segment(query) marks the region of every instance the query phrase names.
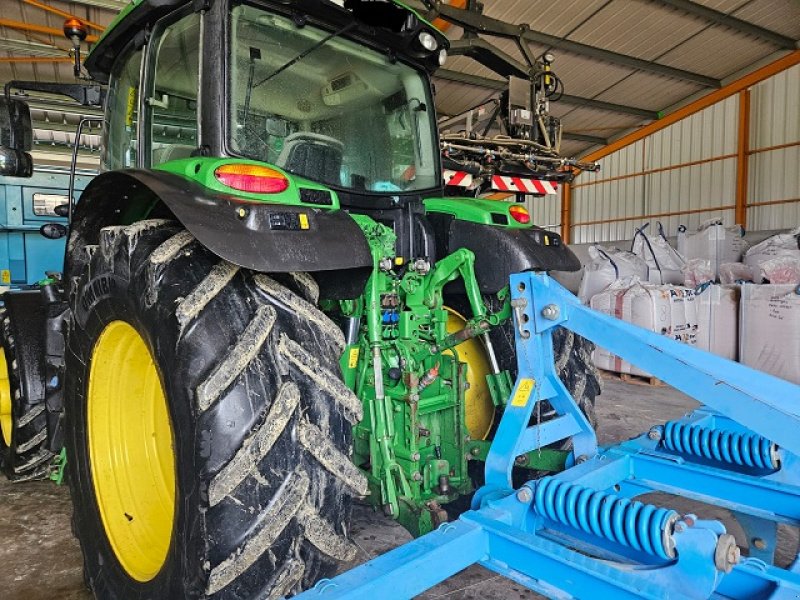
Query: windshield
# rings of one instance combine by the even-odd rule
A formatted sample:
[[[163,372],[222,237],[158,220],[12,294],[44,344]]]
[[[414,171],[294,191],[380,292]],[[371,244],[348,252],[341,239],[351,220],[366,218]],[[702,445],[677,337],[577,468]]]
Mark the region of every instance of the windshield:
[[[426,77],[416,69],[339,36],[352,26],[331,33],[308,24],[300,28],[290,19],[249,6],[237,6],[232,11],[230,142],[234,151],[244,156],[276,165],[298,175],[336,187],[369,192],[400,192],[433,188],[439,185],[434,113]]]

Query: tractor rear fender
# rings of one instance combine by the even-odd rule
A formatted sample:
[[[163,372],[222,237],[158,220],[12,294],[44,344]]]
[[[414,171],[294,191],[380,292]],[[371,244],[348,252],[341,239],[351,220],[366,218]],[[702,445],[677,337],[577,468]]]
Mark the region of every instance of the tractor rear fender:
[[[438,255],[449,254],[460,248],[467,248],[475,254],[475,270],[478,283],[483,293],[496,293],[507,285],[510,274],[525,271],[578,271],[581,266],[579,259],[562,241],[558,234],[535,226],[511,228],[462,220],[451,214],[429,212],[427,216],[434,228]],[[457,292],[452,286],[458,287],[459,281],[452,283],[448,291]]]
[[[76,207],[67,252],[65,271],[70,278],[79,274],[88,258],[80,249],[85,246],[98,243],[100,229],[112,225],[127,225],[146,218],[175,218],[201,243],[220,257],[239,266],[257,271],[277,273],[298,271],[325,272],[324,280],[337,283],[328,297],[356,297],[362,290],[372,264],[372,256],[367,242],[355,221],[345,211],[320,209],[316,207],[245,201],[233,195],[209,189],[183,176],[161,171],[132,169],[104,173],[95,178],[84,191]]]

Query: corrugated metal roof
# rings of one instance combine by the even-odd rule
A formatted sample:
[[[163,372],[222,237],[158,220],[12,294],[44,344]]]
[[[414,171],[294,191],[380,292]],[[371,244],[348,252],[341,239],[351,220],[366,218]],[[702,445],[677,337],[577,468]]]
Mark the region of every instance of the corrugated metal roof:
[[[553,66],[554,72],[563,80],[566,93],[583,97],[592,98],[603,92],[611,86],[634,73],[632,69],[585,57],[563,53],[556,53]]]
[[[448,98],[447,109],[440,107],[440,113],[451,115],[456,115],[480,104],[492,97],[495,94],[490,90],[483,88],[442,80],[436,81],[436,105],[440,105],[440,98],[444,97]]]
[[[485,2],[484,14],[491,17],[517,24],[524,23],[530,25],[534,29],[541,30],[560,37],[567,35],[610,1],[608,0],[561,0],[556,5],[550,0],[494,0]]]
[[[682,43],[659,59],[659,62],[670,66],[693,71],[716,78],[722,79],[769,55],[775,51],[775,46],[750,36],[743,35],[723,27],[715,27],[706,29]]]
[[[0,27],[0,82],[4,83],[13,79],[31,79],[45,81],[70,82],[75,81],[70,63],[18,63],[1,62],[2,57],[21,56],[29,56],[33,54],[23,49],[15,51],[3,50],[2,40],[15,40],[23,43],[34,42],[48,46],[53,57],[68,57],[72,44],[62,36],[53,36],[41,33],[29,33],[6,27]],[[0,16],[6,20],[45,26],[59,31],[63,28],[64,18],[18,0],[0,0],[2,7]],[[80,2],[66,2],[55,0],[43,0],[42,3],[102,26],[107,26],[116,15],[117,11],[91,6],[92,1]],[[114,1],[106,0],[105,4],[114,5]],[[126,2],[117,2],[117,6],[124,6]],[[97,34],[97,31],[90,30],[89,34]],[[88,47],[84,45],[84,53]]]
[[[569,41],[701,75],[719,81],[748,69],[781,51],[781,42],[717,22],[713,17],[702,16],[668,6],[656,0],[570,0],[554,4],[548,0],[485,0],[484,15],[513,24],[527,24],[531,30]],[[562,80],[567,94],[590,100],[597,100],[661,112],[707,89],[700,83],[647,69],[640,69],[625,60],[614,61],[591,52],[586,53],[554,48],[556,59],[553,69]],[[796,0],[693,0],[696,4],[795,40],[800,39],[800,3]],[[629,129],[642,123],[642,119],[597,109],[571,106],[554,108],[554,113],[563,115],[565,131],[585,130],[588,121],[608,139],[619,137]],[[461,56],[447,64],[447,69],[490,77],[486,69]],[[482,35],[487,40],[517,58],[515,42]],[[451,115],[459,99],[441,92],[436,103]],[[537,56],[547,48],[538,43],[534,48]],[[587,150],[587,143],[570,142],[582,150]],[[463,89],[452,88],[454,93],[463,95]]]
[[[687,82],[638,71],[610,87],[602,93],[593,97],[597,99],[620,104],[651,108],[659,110],[675,103],[701,90],[700,86]]]
[[[703,20],[645,0],[614,0],[569,36],[569,39],[647,60],[654,60],[680,43],[704,29],[708,25]]]
[[[717,23],[712,19],[667,6],[657,0],[564,0],[554,3],[550,0],[484,0],[484,15],[509,23],[526,25],[533,31],[664,66],[682,69],[719,80],[746,69],[780,50],[779,43]],[[704,90],[700,84],[594,55],[556,48],[555,72],[563,81],[566,93],[572,96],[657,111],[674,105]],[[793,39],[800,39],[800,3],[796,0],[692,0],[697,4]],[[604,133],[598,137],[613,138],[642,123],[642,117],[573,104],[554,105],[554,113],[564,115],[564,130],[580,133],[589,129]],[[51,54],[62,58],[68,55],[69,43],[60,36],[27,33],[0,27],[0,57]],[[444,114],[455,114],[479,103],[491,95],[491,89],[437,80],[437,104]],[[12,79],[35,79],[67,82],[74,80],[70,63],[9,63],[0,61],[0,83]],[[126,0],[41,0],[52,6],[101,25],[107,25]],[[60,30],[64,19],[18,0],[1,0],[2,18],[42,25]],[[497,75],[468,57],[449,58],[446,69],[497,80]],[[520,62],[524,59],[513,40],[481,35]],[[575,152],[586,150],[589,143],[571,141],[563,146]],[[530,44],[532,52],[538,56],[549,48],[543,43]],[[454,40],[465,33],[454,25],[446,33]]]
[[[796,39],[800,38],[800,11],[797,0],[755,0],[751,2],[744,2],[742,7],[731,13],[736,17]]]

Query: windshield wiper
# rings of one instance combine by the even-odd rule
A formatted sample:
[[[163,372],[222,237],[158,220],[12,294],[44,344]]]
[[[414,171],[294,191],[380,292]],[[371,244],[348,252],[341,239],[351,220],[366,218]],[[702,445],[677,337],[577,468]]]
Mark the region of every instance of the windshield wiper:
[[[326,36],[309,48],[299,54],[254,85],[253,89],[267,82],[285,70],[302,60],[311,53],[323,46],[331,40],[342,35],[352,29],[358,24],[357,21],[353,20],[343,27],[336,31]]]

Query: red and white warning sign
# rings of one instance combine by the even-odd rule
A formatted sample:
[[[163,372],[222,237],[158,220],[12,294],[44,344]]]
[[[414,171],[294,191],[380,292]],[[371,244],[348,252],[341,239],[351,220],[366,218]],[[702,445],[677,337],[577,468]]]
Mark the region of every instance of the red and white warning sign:
[[[470,187],[473,182],[473,176],[467,172],[450,170],[444,170],[444,181],[446,186]]]
[[[557,182],[542,180],[529,179],[516,177],[496,175],[492,177],[492,189],[503,191],[516,192],[532,194],[556,194],[558,187]]]

